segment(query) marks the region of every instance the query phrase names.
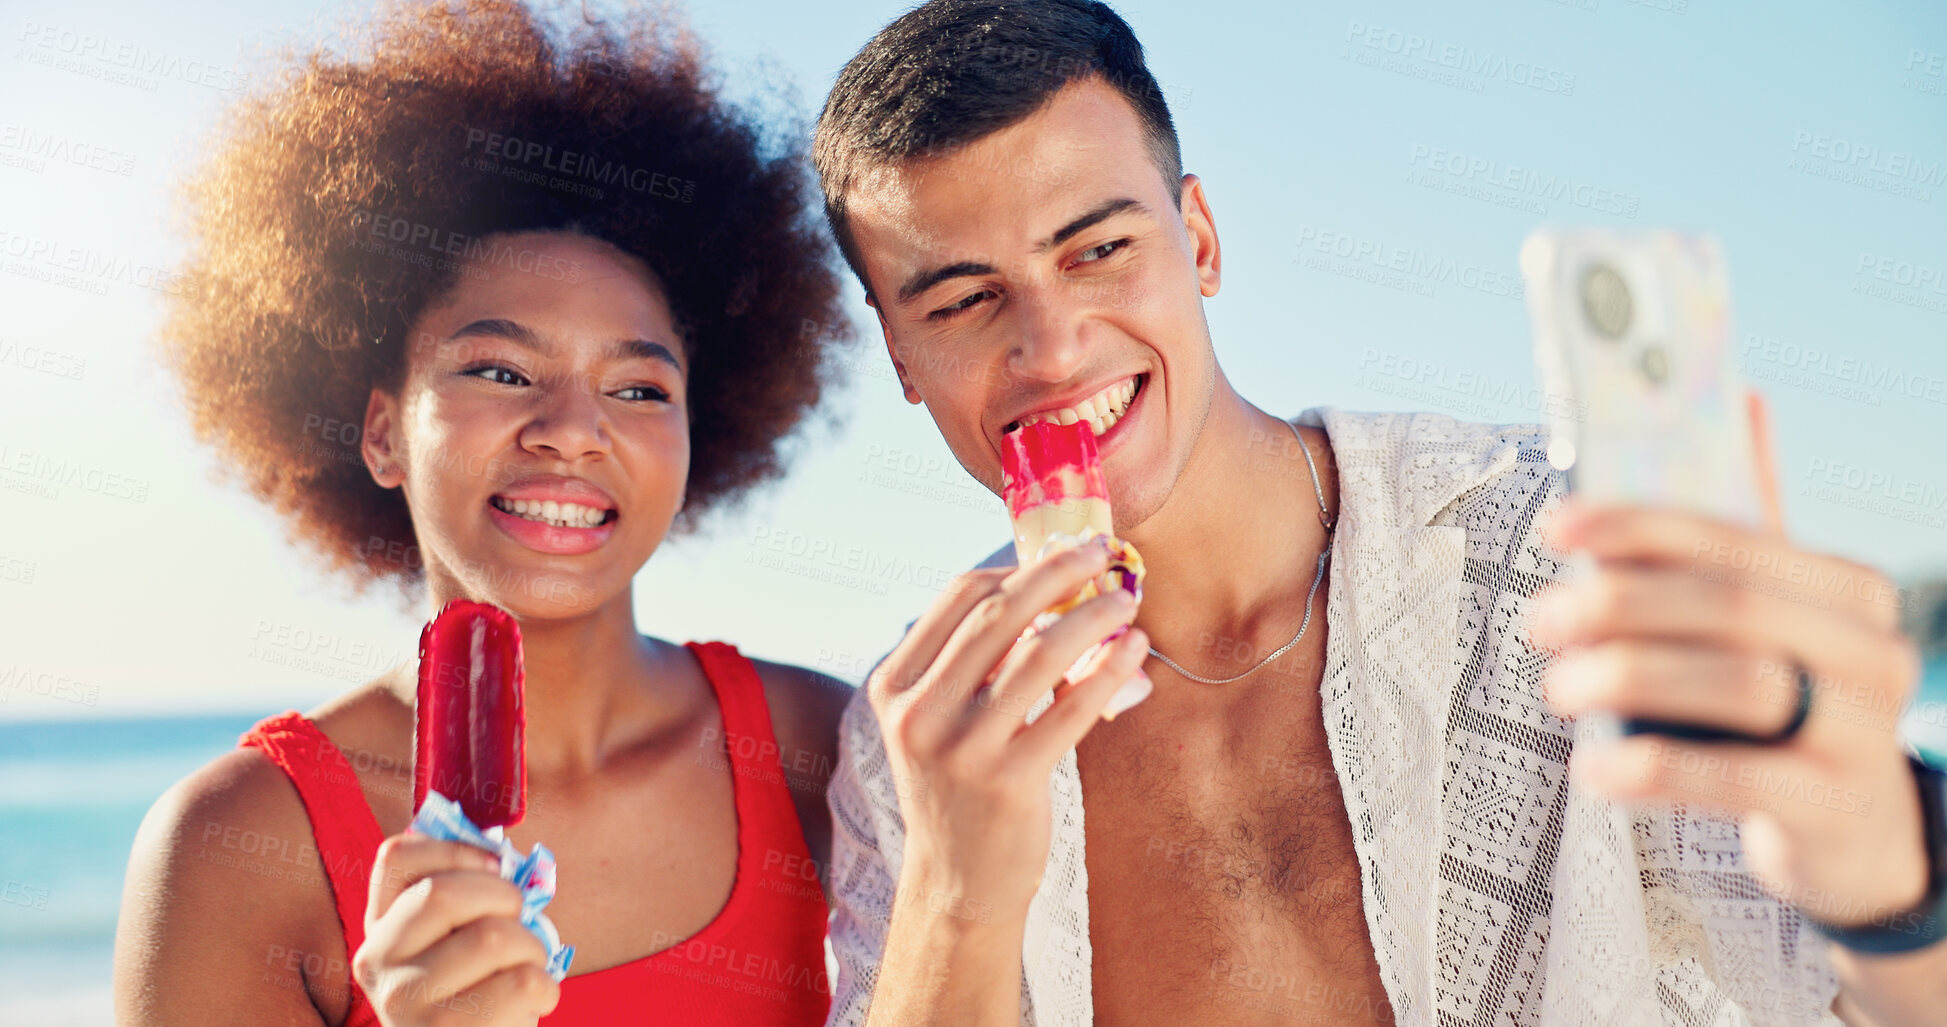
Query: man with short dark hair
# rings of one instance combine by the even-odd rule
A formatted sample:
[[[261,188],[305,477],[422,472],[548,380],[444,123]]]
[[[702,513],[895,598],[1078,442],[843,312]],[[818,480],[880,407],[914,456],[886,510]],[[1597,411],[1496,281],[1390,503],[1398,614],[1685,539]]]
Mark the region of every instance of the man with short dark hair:
[[[1788,544],[1776,523],[1760,532],[1668,512],[1590,508],[1565,501],[1538,429],[1314,408],[1287,422],[1244,402],[1219,368],[1201,305],[1221,284],[1221,251],[1204,183],[1183,173],[1168,108],[1127,25],[1103,4],[1074,0],[934,0],[892,22],[848,64],[828,98],[813,147],[833,228],[880,321],[907,400],[925,405],[963,467],[998,493],[1002,435],[1025,420],[1088,421],[1098,438],[1119,535],[1140,549],[1150,569],[1143,605],[1104,595],[1023,640],[1029,622],[1107,566],[1100,550],[1084,546],[1015,571],[1007,548],[947,590],[873,673],[847,712],[834,784],[835,1023],[1660,1023],[1919,1023],[1947,1006],[1947,945],[1937,945],[1944,867],[1938,784],[1903,753],[1893,717],[1919,679],[1882,578]],[[1596,710],[1736,733],[1715,742],[1668,733],[1604,739],[1566,719]],[[1751,568],[1801,566],[1882,587],[1819,595]],[[1572,549],[1589,553],[1594,572],[1548,589]]]

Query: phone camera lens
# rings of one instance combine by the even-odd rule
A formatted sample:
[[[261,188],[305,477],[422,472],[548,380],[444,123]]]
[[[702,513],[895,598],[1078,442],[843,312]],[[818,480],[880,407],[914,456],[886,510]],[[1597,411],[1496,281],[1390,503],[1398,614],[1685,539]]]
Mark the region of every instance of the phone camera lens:
[[[1627,285],[1621,274],[1608,264],[1596,264],[1584,273],[1581,283],[1581,297],[1586,320],[1597,333],[1609,339],[1618,339],[1626,332],[1631,323],[1633,312],[1633,301]]]
[[[1653,385],[1661,385],[1669,376],[1668,356],[1664,348],[1658,344],[1644,348],[1639,359],[1639,369],[1644,378]]]

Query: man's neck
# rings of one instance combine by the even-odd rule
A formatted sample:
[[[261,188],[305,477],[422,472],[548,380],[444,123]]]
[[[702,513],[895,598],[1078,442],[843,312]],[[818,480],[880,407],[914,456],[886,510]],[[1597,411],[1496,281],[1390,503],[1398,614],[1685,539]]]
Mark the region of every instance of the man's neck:
[[[1148,571],[1139,623],[1159,649],[1191,665],[1213,666],[1206,652],[1215,640],[1234,650],[1241,642],[1264,652],[1264,634],[1295,630],[1293,616],[1308,592],[1326,535],[1305,454],[1290,424],[1243,401],[1221,378],[1209,415],[1192,454],[1164,504],[1127,534],[1143,555]],[[1336,464],[1318,432],[1310,449],[1329,511],[1338,509]]]

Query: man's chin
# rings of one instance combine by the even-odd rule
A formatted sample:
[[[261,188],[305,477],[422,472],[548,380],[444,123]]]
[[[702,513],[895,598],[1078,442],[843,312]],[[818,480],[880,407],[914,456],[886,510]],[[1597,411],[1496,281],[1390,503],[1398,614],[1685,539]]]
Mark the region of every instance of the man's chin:
[[[1152,521],[1169,496],[1169,489],[1156,487],[1155,483],[1144,482],[1131,489],[1119,491],[1111,484],[1111,505],[1114,530],[1118,537],[1135,541],[1143,535],[1145,526]]]

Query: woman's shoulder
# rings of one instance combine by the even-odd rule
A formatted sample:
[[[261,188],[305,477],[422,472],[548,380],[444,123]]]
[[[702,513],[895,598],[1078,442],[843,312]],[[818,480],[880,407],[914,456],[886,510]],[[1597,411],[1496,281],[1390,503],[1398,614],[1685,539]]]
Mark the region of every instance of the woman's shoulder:
[[[262,746],[240,746],[215,758],[170,787],[151,807],[133,841],[117,943],[117,989],[129,988],[126,1001],[151,1013],[144,1022],[184,1022],[176,1014],[201,1002],[239,1003],[237,1023],[288,1003],[297,1023],[308,1009],[341,1019],[347,1004],[348,956],[328,866],[359,866],[365,854],[321,852],[308,803],[290,774],[301,774],[317,792],[311,798],[337,796],[375,806],[381,824],[408,814],[411,794],[410,707],[401,710],[396,691],[380,678],[307,712],[301,722],[284,721],[278,749],[289,769]],[[202,1022],[230,1020],[218,1014]]]
[[[752,659],[764,689],[778,748],[778,763],[793,798],[809,852],[818,866],[823,867],[830,857],[830,817],[826,799],[830,781],[838,756],[838,737],[840,721],[853,690],[848,682],[803,667]]]
[[[286,774],[259,748],[237,748],[214,759],[167,789],[144,817],[132,847],[117,934],[116,970],[118,998],[146,1011],[144,1022],[183,1022],[176,1015],[200,1003],[217,1002],[214,1019],[223,1020],[222,1009],[242,1002],[233,1012],[252,1013],[268,1001],[274,1008],[315,1009],[302,967],[292,970],[277,955],[330,953],[338,925],[332,895],[302,800]]]
[[[215,758],[168,788],[151,808],[137,836],[138,849],[144,841],[176,854],[187,852],[195,863],[211,867],[225,864],[209,843],[220,849],[226,835],[233,838],[245,831],[253,833],[252,847],[279,844],[296,830],[309,837],[309,821],[299,797],[287,775],[262,749],[241,746]]]
[[[167,789],[152,806],[137,833],[131,863],[144,861],[182,887],[181,899],[194,900],[247,894],[255,905],[280,896],[306,906],[322,894],[326,902],[316,912],[331,913],[328,886],[306,801],[290,774],[304,774],[309,781],[363,798],[368,771],[387,773],[396,745],[381,741],[384,699],[369,685],[308,712],[295,742],[287,733],[281,749],[288,767],[259,745],[240,746],[218,756]],[[331,749],[339,750],[354,776],[332,775]],[[404,786],[410,790],[410,759],[403,767]]]
[[[357,779],[364,798],[387,835],[404,829],[411,818],[415,716],[412,696],[417,681],[409,679],[404,668],[332,700],[306,713],[306,717],[343,759]]]
[[[835,755],[840,721],[854,690],[848,682],[807,668],[757,659],[751,659],[763,686],[787,772],[792,770],[791,748],[794,744],[808,752]],[[822,760],[820,778],[829,776],[830,762]]]

